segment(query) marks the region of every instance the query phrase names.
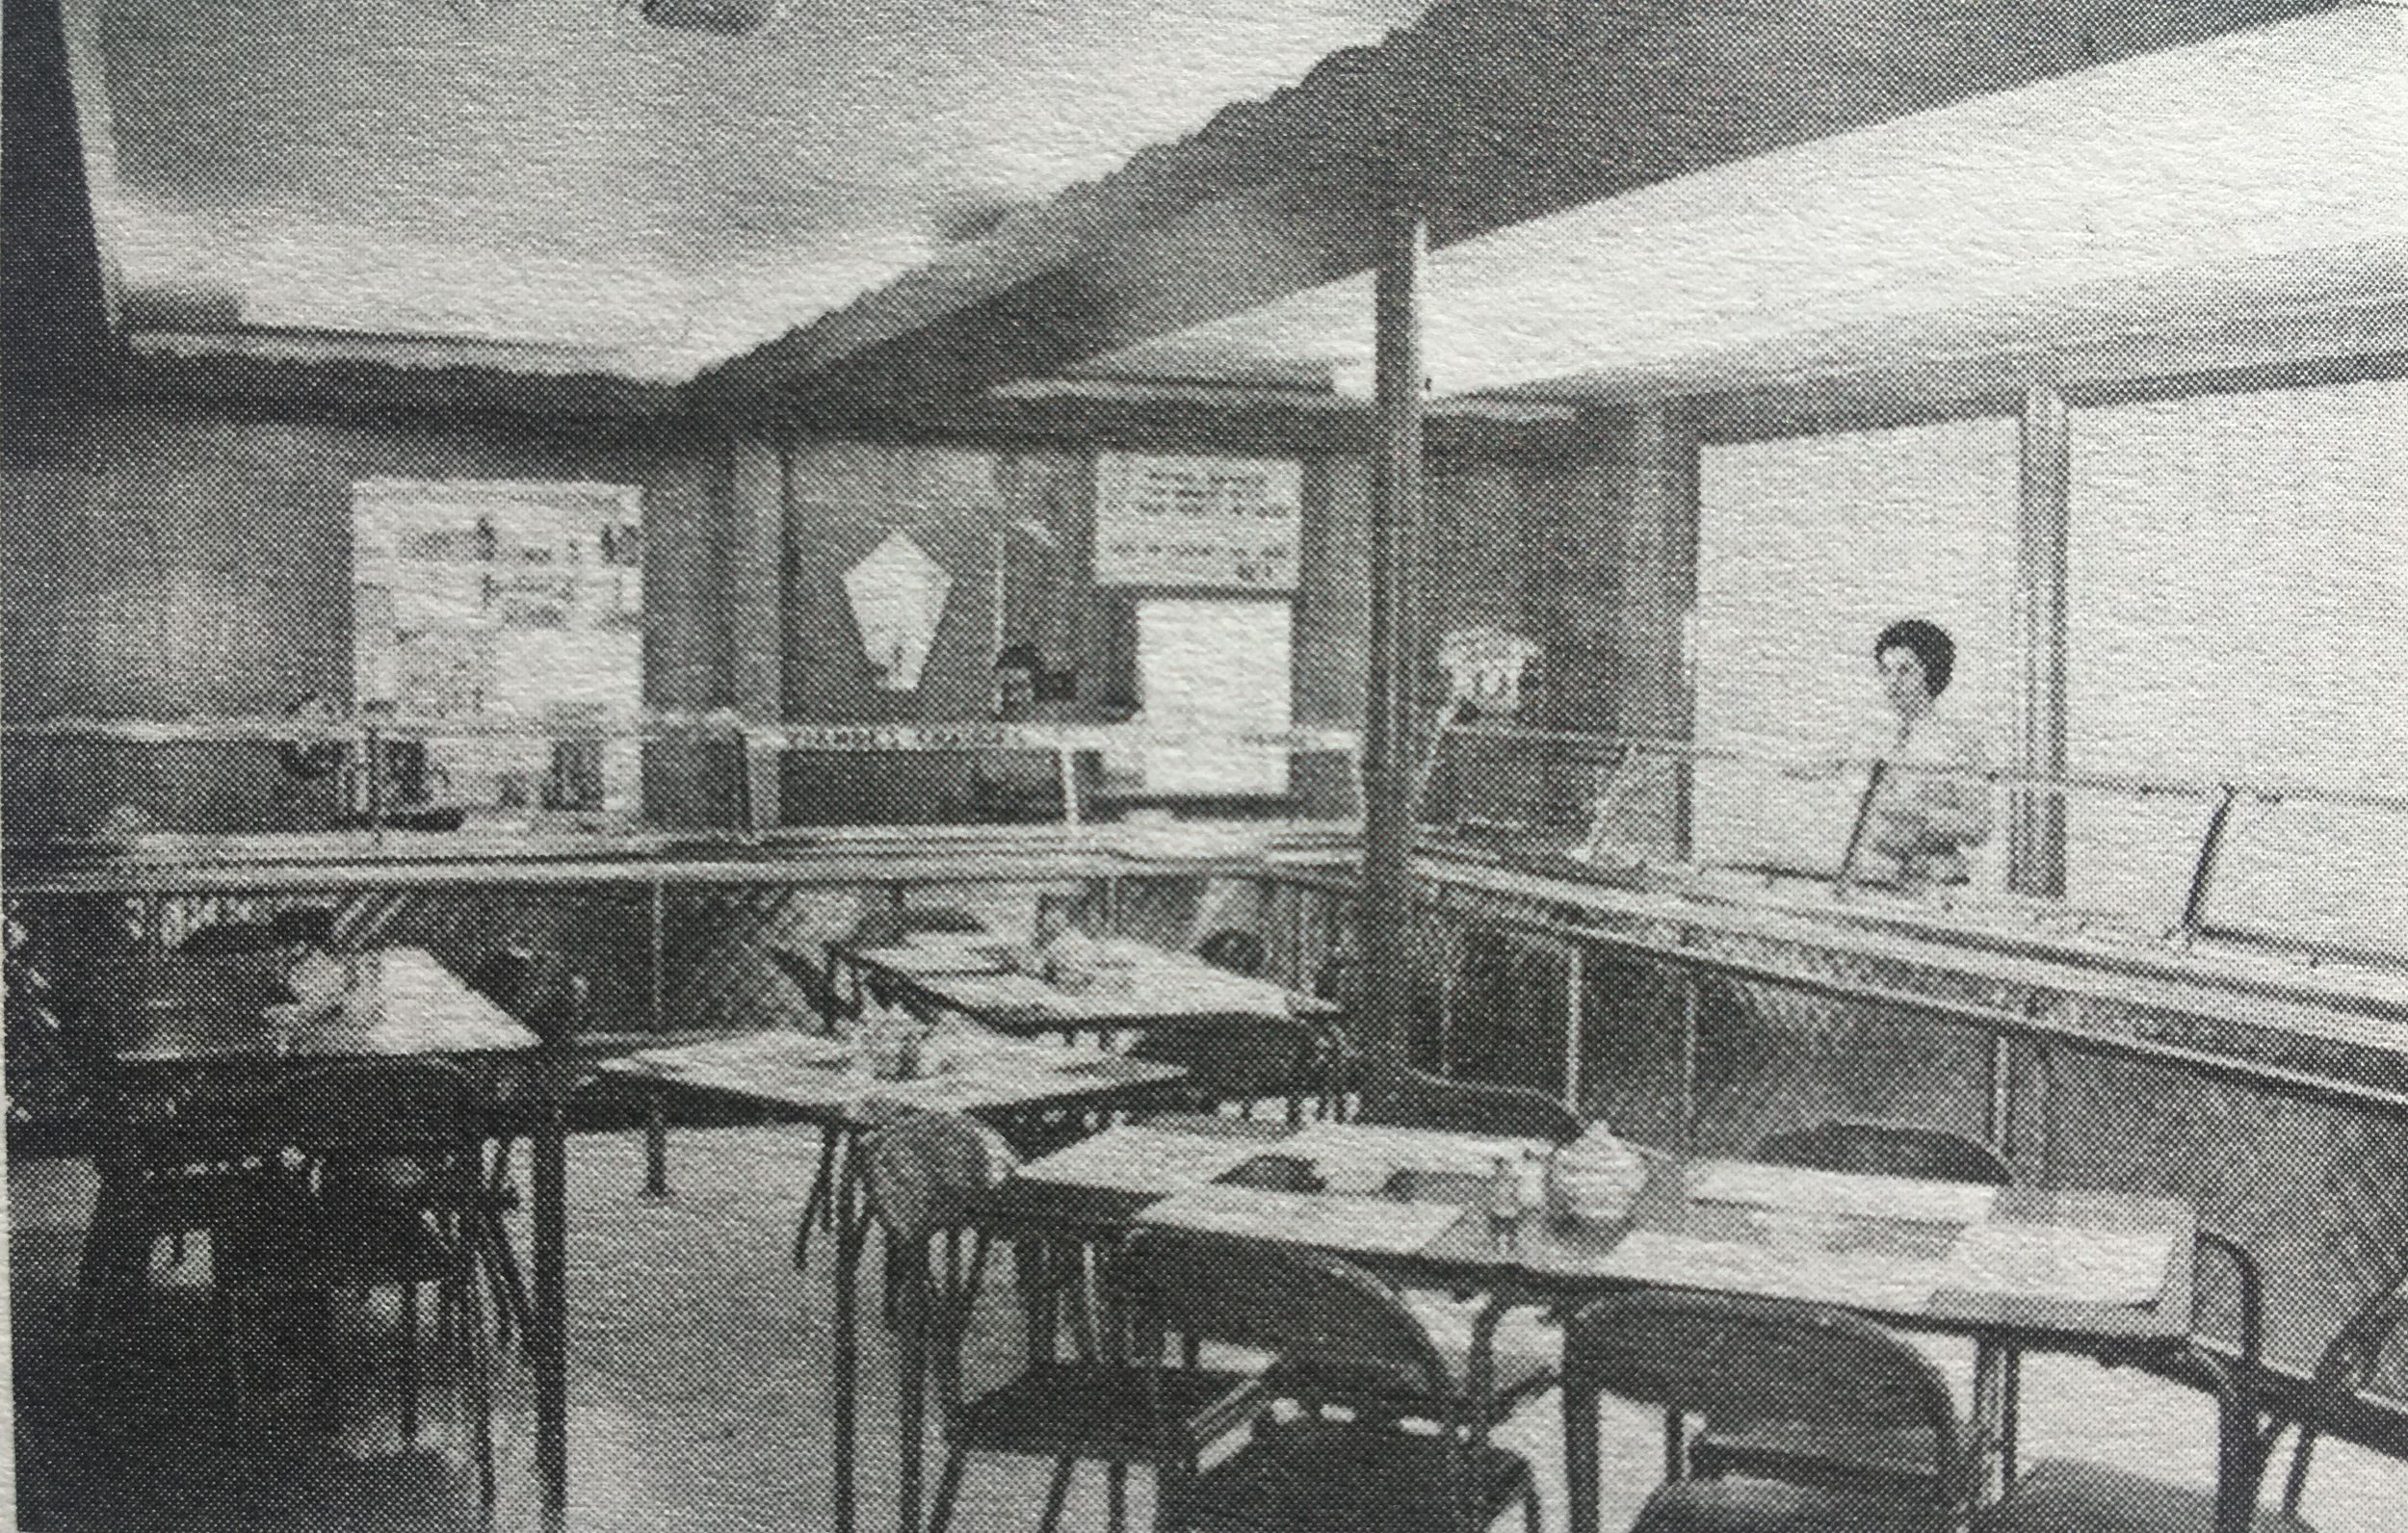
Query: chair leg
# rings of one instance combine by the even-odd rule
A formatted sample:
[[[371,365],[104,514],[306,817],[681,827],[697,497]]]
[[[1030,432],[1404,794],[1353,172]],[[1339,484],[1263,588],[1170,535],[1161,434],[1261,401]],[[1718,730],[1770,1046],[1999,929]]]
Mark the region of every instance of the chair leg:
[[[461,1278],[463,1317],[462,1334],[468,1352],[467,1403],[472,1419],[482,1506],[489,1513],[496,1500],[495,1458],[492,1426],[492,1345],[481,1315],[475,1312],[480,1301],[472,1272]]]
[[[663,1094],[655,1092],[648,1099],[644,1142],[646,1173],[645,1195],[655,1199],[667,1198],[670,1192],[667,1177],[667,1104]]]
[[[1075,1461],[1070,1459],[1058,1460],[1039,1528],[1039,1533],[1057,1533],[1064,1508]]]
[[[829,1126],[822,1129],[822,1146],[818,1166],[797,1232],[793,1260],[796,1271],[806,1269],[809,1243],[815,1227],[824,1231],[831,1227],[839,1158],[842,1148],[842,1135],[836,1128]]]
[[[1560,1392],[1567,1500],[1567,1533],[1598,1533],[1601,1496],[1601,1447],[1599,1440],[1599,1399],[1594,1392],[1567,1387]]]
[[[419,1285],[412,1282],[402,1284],[400,1336],[402,1402],[402,1433],[406,1442],[415,1442],[418,1433],[419,1371],[418,1367]]]
[[[960,1448],[953,1448],[948,1454],[931,1505],[927,1533],[947,1533],[954,1512],[965,1468],[966,1454]]]

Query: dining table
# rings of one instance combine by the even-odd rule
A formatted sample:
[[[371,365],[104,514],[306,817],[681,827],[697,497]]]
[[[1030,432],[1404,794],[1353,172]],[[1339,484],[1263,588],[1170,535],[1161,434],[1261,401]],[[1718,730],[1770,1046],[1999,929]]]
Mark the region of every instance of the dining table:
[[[950,1111],[993,1118],[1067,1108],[1098,1107],[1183,1078],[1181,1066],[1140,1060],[1086,1045],[1069,1047],[955,1026],[919,1056],[922,1069],[903,1077],[865,1035],[819,1034],[780,1029],[638,1052],[602,1063],[602,1074],[657,1089],[680,1090],[774,1107],[790,1118],[838,1131],[828,1142],[850,1144],[914,1112]],[[857,1527],[859,1369],[859,1268],[875,1215],[868,1203],[860,1154],[847,1154],[832,1205],[836,1237],[831,1387],[834,1447],[831,1525],[841,1533]],[[926,1390],[905,1394],[906,1440],[917,1443],[923,1435]]]
[[[1196,955],[1123,938],[1086,939],[1070,948],[1032,952],[1008,939],[992,933],[918,933],[903,941],[874,946],[835,945],[829,955],[854,981],[920,1009],[967,1017],[989,1028],[1008,1032],[1106,1035],[1227,1017],[1324,1020],[1337,1014],[1336,1004],[1263,978],[1217,967]]]
[[[1979,1347],[1972,1414],[1989,1495],[2012,1445],[2004,1360],[2028,1350],[2066,1352],[2123,1362],[2182,1352],[2193,1330],[2195,1209],[2180,1199],[2099,1190],[1962,1184],[1645,1152],[1646,1178],[1625,1207],[1567,1212],[1543,1198],[1507,1215],[1497,1211],[1497,1160],[1521,1163],[1544,1150],[1522,1140],[1330,1121],[1297,1127],[1214,1117],[1129,1123],[1024,1166],[983,1205],[980,1222],[995,1237],[1112,1246],[1142,1227],[1179,1229],[1294,1244],[1353,1260],[1402,1286],[1486,1296],[1471,1333],[1470,1379],[1489,1378],[1498,1323],[1516,1307],[1557,1314],[1606,1294],[1640,1287],[1680,1288],[1836,1307],[1898,1329],[1969,1336]],[[1595,1486],[1573,1468],[1573,1527],[1595,1526]]]

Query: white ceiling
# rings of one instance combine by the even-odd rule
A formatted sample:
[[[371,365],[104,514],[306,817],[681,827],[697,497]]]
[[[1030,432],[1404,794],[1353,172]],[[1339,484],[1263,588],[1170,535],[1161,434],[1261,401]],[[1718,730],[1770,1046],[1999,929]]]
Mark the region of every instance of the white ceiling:
[[[2408,301],[2408,11],[2367,5],[2110,65],[1790,149],[1506,228],[1434,255],[1426,304],[1425,348],[1436,392],[1596,400],[1678,394],[2017,349],[2072,348],[2133,333],[2232,325],[2234,316]],[[1352,392],[1367,392],[1372,354],[1370,278],[1362,275],[1086,362],[1083,374],[1191,380],[1320,370]]]
[[[1291,84],[1331,50],[1373,41],[1423,10],[1423,0],[799,0],[772,31],[736,39],[659,30],[609,0],[65,0],[99,233],[122,296],[175,292],[199,320],[153,319],[161,328],[259,326],[538,344],[520,353],[527,366],[602,366],[638,377],[681,377],[847,302],[978,232],[1006,207],[1037,202],[1200,126],[1221,106]]]

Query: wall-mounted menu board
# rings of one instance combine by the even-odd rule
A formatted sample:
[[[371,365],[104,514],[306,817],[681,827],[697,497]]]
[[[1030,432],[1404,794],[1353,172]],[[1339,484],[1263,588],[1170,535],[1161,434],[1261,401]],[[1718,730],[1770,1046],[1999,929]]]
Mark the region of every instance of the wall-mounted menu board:
[[[1106,452],[1099,454],[1094,581],[1099,585],[1284,591],[1296,588],[1301,524],[1301,465],[1294,460],[1215,456],[1170,456]]]
[[[354,695],[412,720],[502,716],[527,720],[535,729],[630,718],[641,706],[643,616],[641,492],[633,486],[529,481],[374,480],[353,485]],[[462,740],[442,745],[440,766],[463,796],[601,807],[633,801],[634,761],[574,762],[575,791],[561,786],[563,769],[549,740]]]

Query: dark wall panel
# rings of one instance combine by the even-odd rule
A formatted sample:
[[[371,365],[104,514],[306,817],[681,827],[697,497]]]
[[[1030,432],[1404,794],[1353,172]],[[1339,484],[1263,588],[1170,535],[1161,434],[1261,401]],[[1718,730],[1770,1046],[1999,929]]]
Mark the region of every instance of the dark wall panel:
[[[10,435],[0,533],[0,685],[12,725],[57,718],[164,719],[277,713],[302,692],[351,696],[351,484],[372,477],[593,480],[642,484],[653,530],[651,696],[708,704],[719,661],[710,626],[710,578],[683,526],[710,513],[708,453],[661,434],[453,422],[271,419],[225,413],[120,411],[21,424]],[[285,779],[263,747],[10,743],[6,763],[9,819],[69,823],[129,802],[165,826],[201,830],[303,826],[332,810]]]

